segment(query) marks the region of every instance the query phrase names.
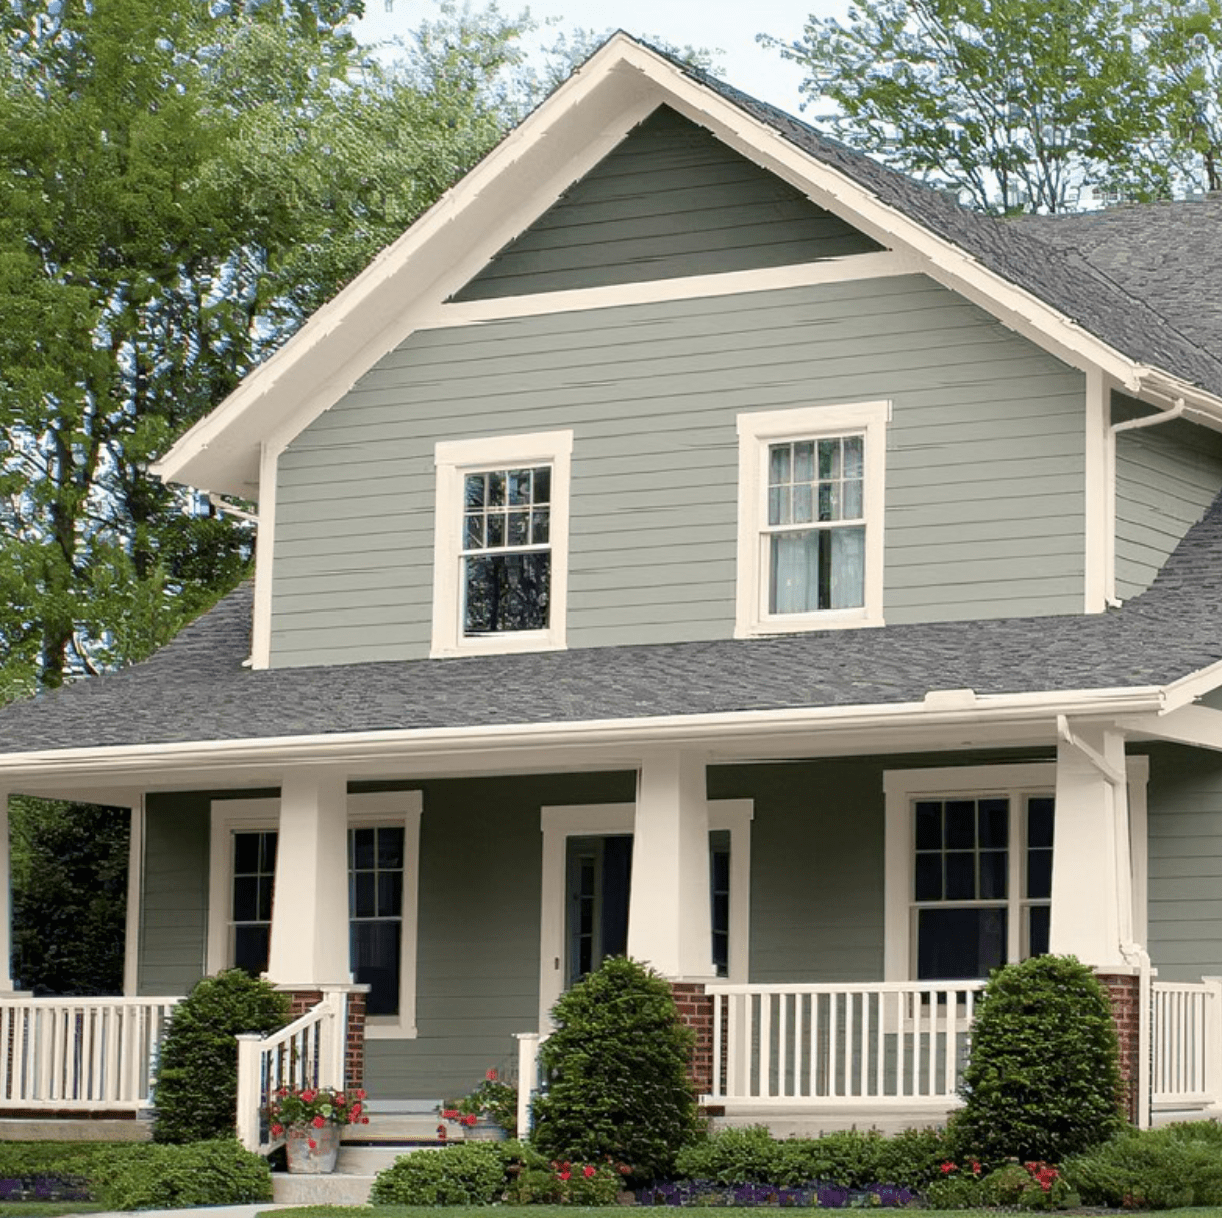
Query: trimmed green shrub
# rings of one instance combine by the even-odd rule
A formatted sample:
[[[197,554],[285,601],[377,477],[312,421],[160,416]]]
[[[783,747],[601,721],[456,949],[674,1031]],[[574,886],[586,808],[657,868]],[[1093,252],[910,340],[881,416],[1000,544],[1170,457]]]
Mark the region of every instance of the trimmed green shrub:
[[[952,1120],[951,1135],[960,1157],[974,1157],[992,1166],[1011,1158],[1054,1162],[1103,1142],[1123,1128],[1118,1044],[1108,995],[1089,969],[1072,957],[1041,956],[995,970],[985,990],[972,1028],[972,1046],[961,1092],[965,1106]]]
[[[232,1135],[235,1129],[237,1076],[237,1034],[245,1032],[269,1033],[287,1024],[289,1017],[289,998],[275,991],[269,984],[235,968],[201,980],[174,1010],[160,1053],[154,1103],[154,1141],[165,1143],[189,1143]]]
[[[214,1140],[184,1146],[147,1144],[124,1147],[97,1161],[93,1175],[103,1201],[114,1209],[124,1210],[226,1205],[269,1201],[273,1197],[269,1164],[260,1155],[244,1150],[235,1140]]]
[[[623,1183],[621,1174],[608,1163],[590,1164],[558,1161],[542,1167],[526,1168],[510,1182],[504,1197],[507,1204],[514,1205],[539,1204],[589,1207],[615,1205]]]
[[[725,1185],[762,1182],[780,1182],[784,1144],[773,1137],[765,1125],[722,1129],[681,1149],[675,1159],[675,1178],[680,1179],[703,1180]]]
[[[629,1165],[633,1179],[644,1180],[671,1175],[678,1151],[697,1137],[701,1129],[687,1067],[695,1035],[680,1023],[670,987],[665,980],[628,958],[613,957],[563,995],[552,1010],[555,1030],[539,1050],[549,1081],[547,1094],[535,1101],[534,1145],[550,1159],[591,1163],[608,1159]]]
[[[1082,1205],[1080,1197],[1074,1193],[1059,1168],[1042,1162],[1008,1162],[987,1175],[977,1160],[959,1166],[948,1160],[942,1167],[940,1178],[930,1183],[924,1191],[925,1204],[936,1209],[959,1210],[989,1207],[1013,1210],[1058,1210]]]
[[[1095,1148],[1066,1160],[1063,1167],[1066,1179],[1088,1205],[1133,1208],[1165,1209],[1186,1206],[1222,1206],[1222,1129],[1212,1122],[1196,1122],[1141,1132],[1130,1130]]]
[[[424,1150],[402,1156],[376,1176],[370,1199],[374,1205],[440,1206],[449,1205],[488,1205],[500,1200],[507,1186],[507,1143],[471,1142],[450,1145],[438,1150]]]
[[[34,1142],[0,1142],[0,1181],[17,1181],[27,1196],[54,1199],[96,1198],[97,1187],[93,1182],[96,1166],[114,1153],[130,1148],[128,1143]],[[13,1201],[22,1199],[15,1185],[8,1185],[4,1200]]]

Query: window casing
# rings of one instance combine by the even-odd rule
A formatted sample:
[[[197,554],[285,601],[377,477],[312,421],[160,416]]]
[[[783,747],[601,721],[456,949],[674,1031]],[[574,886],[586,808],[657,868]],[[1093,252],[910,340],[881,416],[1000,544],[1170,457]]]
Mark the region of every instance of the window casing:
[[[566,635],[568,548],[568,508],[572,431],[566,431],[438,443],[436,450],[435,540],[432,656],[442,656],[564,648]]]
[[[350,964],[356,981],[371,984],[366,1035],[372,1038],[407,1038],[415,1036],[419,831],[422,797],[419,791],[355,794],[348,797],[348,851]],[[213,801],[212,812],[207,969],[210,974],[238,965],[256,973],[266,968],[274,901],[274,869],[278,837],[279,800],[269,799]]]
[[[739,415],[739,520],[736,637],[830,628],[882,625],[883,501],[885,478],[885,428],[891,407],[883,401]]]

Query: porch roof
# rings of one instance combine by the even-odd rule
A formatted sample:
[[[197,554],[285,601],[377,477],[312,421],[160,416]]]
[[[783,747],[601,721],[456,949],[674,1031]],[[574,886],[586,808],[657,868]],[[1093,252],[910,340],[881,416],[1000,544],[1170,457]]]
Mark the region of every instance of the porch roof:
[[[1190,531],[1147,591],[1112,613],[899,625],[872,630],[814,632],[777,638],[577,649],[561,652],[253,670],[242,667],[249,652],[252,588],[242,586],[148,660],[114,674],[93,678],[0,709],[0,753],[393,730],[539,724],[804,708],[884,705],[920,701],[929,690],[970,688],[981,694],[1110,689],[1165,684],[1222,660],[1222,502],[1222,496]]]

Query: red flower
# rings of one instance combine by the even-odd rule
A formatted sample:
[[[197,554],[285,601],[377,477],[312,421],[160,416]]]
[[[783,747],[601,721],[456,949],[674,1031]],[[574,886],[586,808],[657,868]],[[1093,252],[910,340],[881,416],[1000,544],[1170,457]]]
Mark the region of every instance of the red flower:
[[[596,1173],[596,1169],[591,1165],[586,1165],[583,1169],[583,1174],[587,1179],[593,1177]]]
[[[563,1181],[568,1181],[571,1177],[571,1171],[567,1170],[564,1170],[558,1173],[558,1178]]]
[[[358,1102],[353,1104],[350,1111],[351,1118],[354,1119],[359,1116],[362,1110],[362,1105]]]
[[[317,1142],[313,1139],[308,1139],[308,1147],[311,1151],[317,1149]]]
[[[439,1139],[444,1141],[447,1136],[447,1131],[445,1125],[438,1125],[436,1132]],[[366,1119],[364,1123],[367,1123],[367,1117]]]
[[[361,1117],[361,1124],[369,1124],[369,1118],[367,1117]],[[443,1132],[444,1134],[444,1129]]]
[[[342,1093],[335,1095],[335,1104],[339,1106],[344,1106],[347,1102],[345,1095]]]
[[[356,1089],[356,1095],[358,1099],[362,1100],[366,1098],[366,1091],[363,1089]]]
[[[461,1116],[461,1123],[468,1127],[473,1127],[477,1122],[477,1115],[473,1113],[469,1113]]]
[[[956,1165],[952,1162],[948,1161],[941,1164],[941,1171],[943,1175],[947,1175],[957,1170]]]
[[[498,1078],[498,1073],[495,1067],[487,1070],[485,1077],[487,1081],[496,1081]]]
[[[981,1165],[979,1161],[973,1160],[971,1164],[972,1171],[975,1176],[979,1176],[981,1171]]]
[[[620,1174],[626,1176],[630,1174],[632,1169],[627,1163],[621,1163],[617,1169]]]
[[[271,1131],[272,1135],[278,1137],[282,1135],[284,1131],[283,1125],[278,1124],[273,1124],[271,1127]]]
[[[325,1126],[326,1122],[325,1118],[320,1115],[316,1115],[312,1121],[313,1128],[322,1128]]]
[[[303,1102],[310,1103],[316,1098],[316,1091],[310,1089],[302,1090],[300,1097]]]

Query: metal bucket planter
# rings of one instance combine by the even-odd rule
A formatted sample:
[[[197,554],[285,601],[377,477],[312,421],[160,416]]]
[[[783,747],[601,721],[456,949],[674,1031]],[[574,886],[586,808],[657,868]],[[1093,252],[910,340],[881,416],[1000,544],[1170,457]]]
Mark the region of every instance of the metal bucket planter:
[[[474,1125],[464,1127],[464,1140],[495,1141],[506,1140],[508,1136],[507,1131],[493,1121],[481,1117]]]
[[[295,1126],[286,1130],[286,1149],[288,1172],[296,1174],[325,1174],[335,1171],[340,1142],[341,1130],[339,1125],[329,1123],[320,1128],[309,1126]]]

